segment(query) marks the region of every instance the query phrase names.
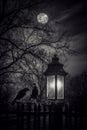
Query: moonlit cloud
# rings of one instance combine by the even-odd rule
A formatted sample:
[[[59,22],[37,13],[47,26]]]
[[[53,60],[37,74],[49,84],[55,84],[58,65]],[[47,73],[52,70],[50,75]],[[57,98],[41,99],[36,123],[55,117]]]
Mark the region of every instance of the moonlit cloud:
[[[70,46],[73,50],[74,49],[79,52],[79,55],[75,55],[71,56],[69,55],[67,56],[67,60],[65,64],[65,70],[69,72],[72,75],[76,75],[84,71],[87,71],[87,7],[85,3],[83,2],[79,2],[81,3],[78,3],[74,5],[69,8],[65,7],[65,8],[62,9],[62,7],[61,5],[61,10],[60,8],[55,9],[57,10],[55,11],[59,13],[56,13],[55,19],[53,20],[55,27],[56,25],[56,30],[59,31],[58,29],[63,27],[67,30],[68,34],[68,35],[72,36],[72,40],[70,42]],[[64,4],[60,4],[62,5],[64,6]],[[67,1],[66,5],[68,3]]]
[[[67,65],[65,69],[65,70],[69,72],[72,76],[77,75],[85,71],[87,71],[87,56],[85,55],[79,55],[81,56],[76,56],[68,57],[68,60]]]

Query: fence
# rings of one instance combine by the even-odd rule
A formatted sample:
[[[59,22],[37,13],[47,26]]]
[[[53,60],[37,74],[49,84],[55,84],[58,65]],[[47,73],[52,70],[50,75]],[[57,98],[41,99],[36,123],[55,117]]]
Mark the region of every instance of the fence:
[[[68,107],[67,105],[61,104],[45,105],[47,104],[35,104],[27,103],[26,105],[24,104],[18,103],[17,106],[17,110],[15,112],[11,112],[5,111],[5,112],[0,114],[1,116],[0,121],[1,126],[0,130],[83,130],[87,129],[87,117],[86,113],[84,113],[77,108],[76,106],[72,107]]]

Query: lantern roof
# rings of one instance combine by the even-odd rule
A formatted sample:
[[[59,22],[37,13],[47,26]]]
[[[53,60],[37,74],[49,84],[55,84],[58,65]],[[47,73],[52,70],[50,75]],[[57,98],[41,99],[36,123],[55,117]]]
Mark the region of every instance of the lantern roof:
[[[49,65],[48,63],[48,66],[45,72],[43,73],[46,75],[56,75],[57,74],[66,76],[64,75],[68,74],[64,71],[63,66],[64,65],[59,62],[59,59],[56,54],[55,54],[53,58],[52,57],[52,61]]]

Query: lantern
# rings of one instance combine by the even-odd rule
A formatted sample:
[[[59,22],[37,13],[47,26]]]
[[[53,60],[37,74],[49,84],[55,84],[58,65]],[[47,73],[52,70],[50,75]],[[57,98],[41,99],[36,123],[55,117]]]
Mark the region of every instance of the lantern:
[[[46,98],[49,99],[57,99],[55,100],[60,99],[64,99],[64,93],[65,81],[65,77],[67,73],[65,72],[63,68],[63,64],[59,63],[59,59],[58,59],[57,55],[54,55],[53,59],[52,57],[52,61],[49,65],[48,63],[48,67],[44,74],[45,74],[46,78]]]

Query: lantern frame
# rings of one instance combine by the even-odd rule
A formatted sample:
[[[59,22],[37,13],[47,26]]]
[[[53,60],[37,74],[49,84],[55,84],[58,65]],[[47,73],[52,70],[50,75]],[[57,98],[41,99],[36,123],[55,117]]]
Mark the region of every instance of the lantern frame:
[[[65,76],[68,74],[64,71],[63,66],[64,65],[60,63],[58,58],[57,55],[54,55],[53,59],[52,57],[52,61],[49,65],[48,63],[48,66],[45,72],[44,73],[45,77],[46,75],[46,86],[45,86],[46,88],[45,91],[46,89],[45,94],[46,99],[55,100],[64,100],[65,98]],[[48,80],[48,76],[49,78],[50,76],[54,76],[55,85],[54,83],[55,86],[54,87],[55,91],[54,89],[55,93],[54,91],[55,95],[53,99],[53,97],[51,98],[48,97],[48,89],[47,91],[48,87],[47,85],[51,82],[48,82],[47,78]],[[63,81],[62,79],[60,83],[62,83],[62,87],[64,87],[60,89],[60,90],[63,95],[62,94],[61,98],[57,97],[59,96],[58,93],[58,84],[59,78],[58,80],[59,76],[63,78]],[[50,84],[49,86],[51,86]]]

